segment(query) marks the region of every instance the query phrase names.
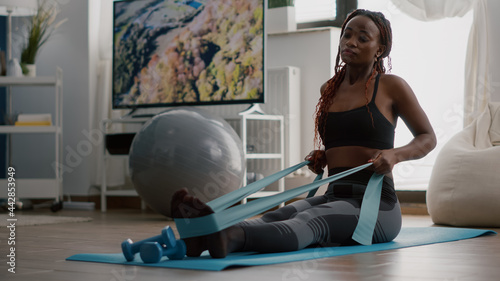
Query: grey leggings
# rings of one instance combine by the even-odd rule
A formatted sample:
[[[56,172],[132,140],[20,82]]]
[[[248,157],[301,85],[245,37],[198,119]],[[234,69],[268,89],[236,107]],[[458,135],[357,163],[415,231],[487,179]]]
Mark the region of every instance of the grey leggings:
[[[244,251],[271,252],[279,252],[299,250],[311,246],[327,246],[350,245],[357,244],[351,238],[357,224],[364,190],[372,173],[364,170],[329,184],[327,192],[323,195],[300,200],[271,212],[264,214],[261,218],[245,221],[239,224],[245,232],[245,240]],[[395,193],[392,179],[385,177],[383,185],[378,217],[373,236],[373,243],[391,242],[399,233],[401,226],[401,213],[399,203]],[[329,174],[334,174],[346,169],[329,170]]]

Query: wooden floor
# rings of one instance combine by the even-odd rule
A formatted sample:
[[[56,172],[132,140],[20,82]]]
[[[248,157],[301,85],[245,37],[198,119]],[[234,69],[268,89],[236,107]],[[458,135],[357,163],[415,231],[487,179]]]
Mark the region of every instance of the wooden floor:
[[[129,209],[127,210],[112,210],[105,214],[99,212],[63,210],[54,215],[67,216],[89,216],[93,218],[92,222],[20,227],[16,228],[16,274],[7,273],[7,247],[6,238],[9,234],[4,226],[0,231],[0,280],[62,280],[66,281],[91,280],[115,281],[174,280],[215,280],[219,281],[230,280],[242,281],[247,280],[259,281],[264,280],[298,281],[307,280],[458,280],[500,280],[500,235],[493,235],[467,240],[394,250],[359,254],[308,261],[265,266],[236,268],[218,272],[195,271],[185,270],[128,266],[70,261],[64,260],[71,255],[81,253],[120,253],[120,242],[129,237],[138,240],[158,234],[161,228],[170,223],[162,216],[149,212]],[[428,216],[403,216],[403,226],[431,226],[432,222]],[[26,214],[53,214],[46,210],[22,211]]]

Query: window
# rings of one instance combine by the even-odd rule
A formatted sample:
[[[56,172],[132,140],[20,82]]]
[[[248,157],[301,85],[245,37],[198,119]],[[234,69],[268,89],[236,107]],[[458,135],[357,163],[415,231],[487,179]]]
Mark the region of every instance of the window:
[[[297,28],[307,28],[325,26],[341,26],[348,13],[356,9],[358,0],[295,0],[295,5]]]

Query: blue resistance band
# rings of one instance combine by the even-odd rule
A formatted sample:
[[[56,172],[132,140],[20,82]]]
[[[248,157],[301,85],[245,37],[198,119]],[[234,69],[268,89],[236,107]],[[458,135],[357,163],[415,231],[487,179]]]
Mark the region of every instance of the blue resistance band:
[[[220,231],[253,216],[309,191],[315,191],[322,185],[334,181],[361,170],[371,165],[373,163],[368,163],[322,179],[320,174],[313,183],[282,192],[278,194],[254,200],[243,205],[238,205],[228,209],[225,209],[230,206],[251,194],[264,188],[271,183],[308,164],[308,160],[301,163],[274,174],[207,203],[215,212],[206,216],[195,218],[176,218],[175,222],[180,235],[181,239],[206,235]],[[365,245],[370,245],[372,241],[373,230],[377,219],[383,175],[379,175],[374,173],[370,179],[364,195],[357,227],[352,238],[359,243]]]
[[[309,191],[309,194],[308,192],[307,198],[309,198],[315,196],[316,193],[319,188],[320,187],[317,187]],[[319,173],[316,177],[314,181],[316,181],[320,180],[323,176],[324,171],[322,169],[321,173]]]
[[[352,237],[353,240],[363,245],[371,245],[372,243],[373,232],[377,221],[380,203],[381,192],[383,183],[383,179],[384,175],[373,173],[369,181],[363,197],[358,223]]]
[[[249,184],[246,186],[217,198],[207,203],[208,206],[216,213],[227,208],[235,203],[264,188],[272,183],[289,174],[303,167],[309,163],[309,161],[305,161],[288,168],[271,175],[262,179]]]

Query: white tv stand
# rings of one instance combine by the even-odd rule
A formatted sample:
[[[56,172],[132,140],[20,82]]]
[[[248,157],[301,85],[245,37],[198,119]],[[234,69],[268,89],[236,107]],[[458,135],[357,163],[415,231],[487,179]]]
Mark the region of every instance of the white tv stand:
[[[106,119],[102,121],[102,128],[103,128],[105,137],[104,138],[103,150],[101,156],[102,166],[103,168],[101,186],[101,212],[107,212],[107,197],[112,196],[119,196],[134,197],[139,196],[135,189],[128,189],[108,190],[107,181],[107,163],[109,159],[114,158],[123,158],[128,159],[129,154],[112,154],[108,153],[107,149],[106,140],[106,136],[109,132],[108,129],[108,125],[119,123],[126,124],[144,124],[152,118],[143,117],[132,117],[130,116],[117,119]],[[141,209],[145,210],[146,206],[144,201],[141,200]]]

